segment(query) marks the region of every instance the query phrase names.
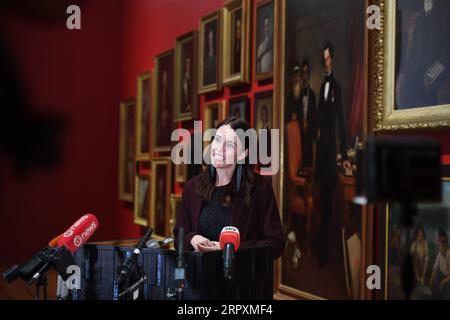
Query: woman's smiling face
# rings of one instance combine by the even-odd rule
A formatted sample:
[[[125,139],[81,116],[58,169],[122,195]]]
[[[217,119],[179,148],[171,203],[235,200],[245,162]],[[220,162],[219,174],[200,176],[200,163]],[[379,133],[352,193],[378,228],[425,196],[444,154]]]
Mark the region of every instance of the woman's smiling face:
[[[246,154],[244,146],[234,130],[232,129],[230,125],[223,125],[217,129],[216,133],[213,140],[211,144],[211,164],[216,168],[222,168],[230,166],[235,164],[239,160],[243,159]]]

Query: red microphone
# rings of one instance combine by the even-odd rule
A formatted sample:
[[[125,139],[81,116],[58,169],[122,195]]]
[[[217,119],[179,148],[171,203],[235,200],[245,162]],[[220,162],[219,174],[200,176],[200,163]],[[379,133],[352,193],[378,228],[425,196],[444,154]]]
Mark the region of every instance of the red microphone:
[[[238,229],[232,226],[228,226],[223,228],[221,232],[219,242],[220,240],[220,247],[223,251],[223,264],[224,274],[226,279],[231,279],[232,277],[233,262],[234,258],[234,253],[238,250],[240,243],[240,235]]]
[[[98,227],[98,221],[96,217],[92,214],[85,214],[72,225],[69,229],[60,236],[57,242],[58,247],[64,247],[69,250],[72,254],[75,252],[91,237]]]

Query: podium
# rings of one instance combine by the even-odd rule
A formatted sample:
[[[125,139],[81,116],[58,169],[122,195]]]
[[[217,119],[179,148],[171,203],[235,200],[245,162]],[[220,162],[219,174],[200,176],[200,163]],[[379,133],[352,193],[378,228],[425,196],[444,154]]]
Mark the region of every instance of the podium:
[[[203,253],[185,250],[186,265],[186,280],[184,294],[184,300],[233,299],[269,300],[273,299],[273,260],[271,256],[271,248],[263,246],[240,248],[235,254],[233,279],[229,280],[224,278],[222,255],[221,251]],[[78,250],[74,256],[76,264],[80,267],[81,275],[81,289],[71,292],[70,298],[74,300],[117,300],[119,292],[115,282],[117,277],[117,268],[132,252],[136,239],[123,242],[106,242],[88,243]],[[174,272],[177,254],[175,250],[147,248],[141,251],[139,261],[147,277],[139,293],[139,299],[150,300],[173,300],[172,294],[174,287]]]

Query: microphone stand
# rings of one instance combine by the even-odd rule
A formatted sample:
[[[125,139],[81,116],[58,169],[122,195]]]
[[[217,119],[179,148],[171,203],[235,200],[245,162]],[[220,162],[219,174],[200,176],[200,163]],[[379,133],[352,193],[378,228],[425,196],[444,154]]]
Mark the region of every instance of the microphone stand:
[[[147,279],[147,277],[141,265],[137,260],[147,241],[150,237],[154,229],[149,228],[143,237],[133,251],[132,256],[128,257],[122,265],[118,269],[118,276],[117,283],[119,290],[121,290],[118,296],[119,299],[131,300],[135,299],[133,295],[136,291],[140,289],[143,284]],[[135,278],[137,275],[137,280],[133,284],[129,284],[132,278]]]

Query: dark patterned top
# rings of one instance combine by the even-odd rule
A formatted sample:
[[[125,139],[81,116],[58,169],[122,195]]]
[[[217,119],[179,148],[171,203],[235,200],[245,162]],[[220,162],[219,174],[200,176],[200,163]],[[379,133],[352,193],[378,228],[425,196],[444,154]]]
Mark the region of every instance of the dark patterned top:
[[[228,207],[221,204],[221,200],[226,191],[227,185],[224,186],[215,187],[211,200],[204,202],[201,213],[199,219],[199,234],[203,236],[212,241],[219,241],[220,234],[224,226],[229,226],[231,222],[231,207]]]

